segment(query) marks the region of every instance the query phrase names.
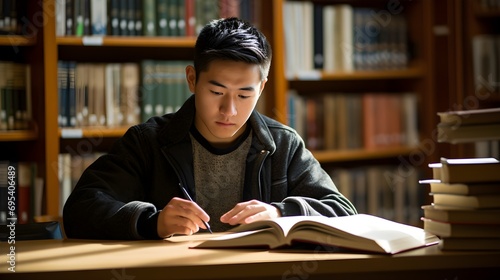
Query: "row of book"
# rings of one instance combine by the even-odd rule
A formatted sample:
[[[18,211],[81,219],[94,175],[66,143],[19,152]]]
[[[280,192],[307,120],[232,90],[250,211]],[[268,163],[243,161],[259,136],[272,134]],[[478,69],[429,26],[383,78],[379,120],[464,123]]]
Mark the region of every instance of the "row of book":
[[[487,35],[483,34],[481,35],[477,35],[472,38],[473,80],[475,86],[474,89],[474,93],[477,98],[481,100],[486,100],[489,98],[500,95],[500,35]]]
[[[166,61],[146,60],[139,63],[78,63],[71,61],[59,61],[58,74],[59,114],[59,127],[105,127],[128,126],[143,122],[155,115],[161,115],[176,111],[191,94],[184,78],[184,67],[190,62],[186,61]]]
[[[31,67],[26,64],[4,61],[0,61],[0,131],[9,130],[28,129],[32,121],[31,80]]]
[[[21,34],[27,30],[22,30],[22,25],[26,23],[22,21],[25,17],[26,9],[26,1],[6,0],[0,0],[0,35],[4,35]]]
[[[337,168],[328,171],[340,192],[348,198],[355,206],[359,213],[370,214],[403,223],[417,225],[421,216],[421,211],[420,207],[424,201],[425,195],[418,183],[419,173],[416,168],[410,168],[402,174],[401,169],[398,165],[377,165],[373,166],[365,166],[353,168]]]
[[[168,61],[146,60],[142,62],[141,108],[141,120],[145,121],[151,117],[157,115],[161,115],[177,111],[191,94],[185,76],[185,66],[193,63],[189,61]]]
[[[104,154],[100,153],[85,153],[81,154],[73,153],[60,153],[58,159],[58,172],[60,201],[59,202],[60,216],[62,216],[62,211],[65,203],[67,199],[73,190],[77,183],[84,170],[89,166],[99,157]]]
[[[143,36],[196,36],[200,29],[211,20],[221,17],[228,17],[232,16],[239,17],[254,22],[257,14],[255,10],[259,1],[243,0],[110,0],[56,0],[56,36],[73,35],[77,36],[98,35]]]
[[[318,71],[333,72],[341,71],[391,69],[405,68],[409,60],[406,18],[402,14],[397,15],[385,10],[353,7],[347,4],[327,5],[305,1],[286,1],[284,5],[284,27],[286,55],[286,69],[288,79],[317,77]]]
[[[36,163],[28,162],[15,162],[3,160],[0,163],[0,224],[4,225],[13,222],[20,224],[26,224],[34,221],[35,217],[42,215],[43,179],[37,176],[37,167]]]
[[[408,146],[416,146],[419,142],[417,123],[417,99],[415,93],[328,93],[312,96],[302,96],[292,90],[289,94],[288,118],[290,126],[294,128],[303,138],[308,148],[312,150],[327,149],[325,150],[336,149],[340,150],[349,149],[358,149],[362,148],[371,149],[383,147]]]
[[[59,110],[58,119],[60,127],[110,126],[127,126],[139,123],[139,105],[138,101],[139,81],[139,67],[136,63],[114,64],[96,64],[78,63],[71,61],[58,61],[58,88]]]
[[[433,178],[430,180],[424,180],[419,183],[430,185],[430,191],[433,201],[433,205],[423,205],[424,215],[423,219],[425,230],[440,237],[440,248],[444,250],[500,250],[500,162],[495,158],[471,158],[453,159],[441,158],[441,162],[428,165],[432,168]]]

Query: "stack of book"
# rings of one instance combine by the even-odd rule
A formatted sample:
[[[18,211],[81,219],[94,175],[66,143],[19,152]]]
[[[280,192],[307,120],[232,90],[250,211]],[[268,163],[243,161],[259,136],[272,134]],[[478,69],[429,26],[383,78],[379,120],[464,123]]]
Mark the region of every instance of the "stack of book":
[[[443,250],[500,250],[500,162],[495,158],[450,159],[442,158],[440,162],[429,165],[433,172],[433,179],[420,181],[421,184],[430,184],[430,194],[433,198],[433,203],[422,207],[424,211],[424,230],[441,238],[439,246]]]
[[[437,126],[438,134],[438,142],[455,143],[460,143],[481,141],[496,140],[500,139],[500,108],[490,108],[486,109],[468,110],[459,111],[439,112],[440,121]]]

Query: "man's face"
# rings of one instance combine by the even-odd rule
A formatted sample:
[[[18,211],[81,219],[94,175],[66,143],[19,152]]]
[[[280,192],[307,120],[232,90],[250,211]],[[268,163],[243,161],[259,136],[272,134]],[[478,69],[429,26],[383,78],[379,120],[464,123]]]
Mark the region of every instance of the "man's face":
[[[266,82],[261,80],[260,75],[259,66],[242,62],[217,60],[210,63],[207,71],[200,72],[197,83],[195,69],[191,66],[186,67],[186,74],[190,90],[196,95],[195,102],[196,109],[195,122],[195,126],[205,139],[215,147],[222,148],[229,146],[235,140],[245,131],[247,121],[251,113],[254,109]]]

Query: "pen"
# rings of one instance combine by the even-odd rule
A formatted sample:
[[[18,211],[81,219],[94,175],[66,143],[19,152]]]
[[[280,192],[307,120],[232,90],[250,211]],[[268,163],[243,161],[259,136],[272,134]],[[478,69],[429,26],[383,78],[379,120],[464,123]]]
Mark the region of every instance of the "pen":
[[[180,187],[182,190],[187,199],[191,200],[190,201],[194,202],[194,201],[189,194],[185,188],[181,185]],[[211,229],[208,223],[204,221],[202,221],[203,223],[211,234],[214,233],[211,230]]]

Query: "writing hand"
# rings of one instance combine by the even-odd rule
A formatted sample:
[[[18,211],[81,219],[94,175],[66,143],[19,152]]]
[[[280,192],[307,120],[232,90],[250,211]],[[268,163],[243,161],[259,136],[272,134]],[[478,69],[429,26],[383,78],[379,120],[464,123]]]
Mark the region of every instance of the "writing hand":
[[[220,221],[224,223],[228,223],[232,225],[242,224],[246,224],[261,220],[273,218],[280,217],[281,215],[280,211],[275,207],[269,204],[256,200],[247,201],[239,203],[232,209],[220,217]]]
[[[206,229],[203,221],[207,223],[210,219],[207,213],[199,206],[194,202],[180,198],[173,197],[160,213],[158,218],[157,229],[158,235],[161,237],[167,237],[173,234],[181,234],[190,235],[199,231],[199,227]]]

